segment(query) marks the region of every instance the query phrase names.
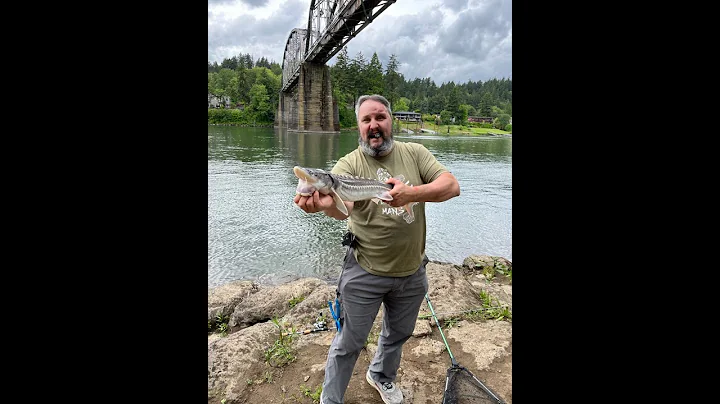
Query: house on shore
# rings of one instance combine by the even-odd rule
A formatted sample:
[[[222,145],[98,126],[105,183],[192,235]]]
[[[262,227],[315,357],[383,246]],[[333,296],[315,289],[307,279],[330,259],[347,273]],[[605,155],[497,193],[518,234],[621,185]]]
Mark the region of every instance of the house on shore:
[[[467,122],[487,123],[493,123],[493,119],[492,117],[472,116],[468,116],[467,120],[469,121]]]
[[[393,113],[393,117],[397,120],[405,121],[410,122],[422,122],[422,118],[420,113],[405,111],[397,111]]]
[[[221,105],[227,108],[231,108],[231,101],[229,96],[218,97],[212,94],[208,93],[208,109],[215,108],[220,108]]]

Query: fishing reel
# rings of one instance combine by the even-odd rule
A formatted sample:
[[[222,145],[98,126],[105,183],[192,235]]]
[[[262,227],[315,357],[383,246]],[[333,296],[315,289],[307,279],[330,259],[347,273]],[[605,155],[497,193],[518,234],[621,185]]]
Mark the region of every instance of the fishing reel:
[[[326,322],[324,319],[326,317],[324,317],[321,312],[315,323],[313,323],[313,331],[327,331],[329,330]]]

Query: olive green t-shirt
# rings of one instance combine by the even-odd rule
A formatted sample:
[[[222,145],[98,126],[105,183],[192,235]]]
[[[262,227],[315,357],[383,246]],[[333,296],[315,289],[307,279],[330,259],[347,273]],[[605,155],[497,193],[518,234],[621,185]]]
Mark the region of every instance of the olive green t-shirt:
[[[348,221],[348,229],[357,236],[354,254],[360,266],[370,273],[378,276],[401,277],[413,274],[418,268],[425,255],[426,233],[425,202],[415,203],[413,207],[414,218],[411,222],[403,207],[393,207],[380,200],[364,200],[354,202],[354,207]],[[391,153],[386,156],[372,157],[363,152],[360,147],[341,158],[332,169],[332,173],[375,179],[385,182],[388,178],[402,175],[406,183],[413,186],[429,183],[448,170],[422,145],[417,143],[395,141]]]

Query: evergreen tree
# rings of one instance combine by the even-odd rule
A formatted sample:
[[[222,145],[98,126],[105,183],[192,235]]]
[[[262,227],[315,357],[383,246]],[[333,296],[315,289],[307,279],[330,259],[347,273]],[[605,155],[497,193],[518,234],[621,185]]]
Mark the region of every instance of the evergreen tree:
[[[220,66],[216,63],[218,62],[214,62],[211,64],[209,60],[208,63],[208,73],[215,73],[219,72],[220,68]]]
[[[451,81],[449,85],[448,84],[449,89],[447,99],[447,103],[445,109],[453,116],[458,117],[462,114],[459,109],[460,104],[459,89],[455,84]]]
[[[368,93],[368,87],[365,72],[367,63],[362,52],[358,52],[355,57],[350,61],[348,70],[349,72],[348,77],[351,81],[350,82],[351,93],[353,96],[353,104],[359,96]]]
[[[343,47],[338,53],[336,57],[336,62],[330,69],[331,78],[334,79],[333,88],[337,88],[342,93],[351,91],[349,80],[349,61],[347,47]]]
[[[488,92],[486,92],[482,95],[480,103],[478,106],[478,110],[481,116],[486,117],[490,117],[492,112],[492,95]]]
[[[240,68],[236,73],[238,86],[238,102],[241,102],[245,105],[249,104],[250,100],[250,90],[252,86],[251,81],[249,77],[251,74],[249,70],[244,68]]]
[[[440,114],[444,109],[446,102],[445,97],[439,94],[435,94],[429,98],[429,112],[433,114]]]
[[[367,84],[367,94],[383,94],[385,89],[383,76],[382,67],[376,52],[372,56],[370,62],[366,67],[365,72],[365,76]]]
[[[223,60],[220,67],[226,69],[234,70],[236,69],[238,65],[238,61],[237,57],[233,57],[231,58],[227,58]]]
[[[272,61],[270,64],[270,70],[276,75],[280,77],[280,80],[282,80],[282,68],[280,64],[276,62]]]
[[[399,93],[401,81],[404,81],[403,77],[398,73],[399,63],[395,54],[392,54],[389,59],[386,69],[385,76],[385,96],[390,102],[392,106],[395,101],[399,99],[400,95]]]
[[[512,113],[512,79],[494,78],[485,82],[469,80],[465,83],[457,84],[451,81],[438,87],[430,77],[407,80],[398,71],[399,63],[395,54],[391,55],[384,73],[377,54],[373,54],[368,64],[361,51],[351,61],[348,56],[347,47],[343,47],[337,55],[336,63],[330,67],[333,95],[340,109],[342,127],[354,126],[354,103],[359,95],[375,93],[382,94],[390,101],[393,110],[398,111],[404,109],[425,114],[439,114],[442,110],[464,123],[466,115],[497,117],[504,115],[496,124],[505,125]],[[220,97],[228,95],[233,103],[241,102],[248,106],[254,102],[254,110],[263,122],[273,118],[277,107],[282,77],[282,66],[262,56],[253,64],[252,54],[247,53],[224,59],[221,64],[208,61],[208,93]],[[263,88],[269,108],[263,111],[258,88]]]

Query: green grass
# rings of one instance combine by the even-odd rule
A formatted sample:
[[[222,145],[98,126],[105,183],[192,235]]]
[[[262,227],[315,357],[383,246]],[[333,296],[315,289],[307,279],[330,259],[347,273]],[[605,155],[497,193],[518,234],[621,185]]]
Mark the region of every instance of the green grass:
[[[313,403],[319,403],[321,392],[322,394],[322,385],[318,385],[313,392],[310,388],[309,388],[303,384],[299,387],[303,395],[313,400]]]
[[[512,280],[512,269],[507,266],[497,259],[495,257],[494,262],[495,260],[494,265],[496,271],[501,274],[506,276],[507,277],[511,280]]]
[[[289,331],[282,325],[281,325],[277,317],[273,317],[271,320],[274,325],[278,328],[278,339],[269,347],[264,352],[265,362],[274,367],[281,367],[287,364],[295,361],[296,357],[295,351],[292,346],[293,338],[297,337],[297,336],[292,329],[289,333],[289,335],[284,335]]]
[[[438,136],[490,136],[489,133],[496,134],[510,134],[512,133],[503,130],[491,128],[486,128],[466,127],[459,125],[436,125],[432,123],[425,123],[423,128],[436,131]],[[406,125],[404,122],[401,127],[406,129],[408,128],[417,134],[421,134],[419,131],[419,125],[412,123]],[[341,132],[350,132],[357,135],[358,127],[353,127],[351,128],[341,128]],[[448,131],[448,126],[449,128],[449,134]]]
[[[228,324],[229,318],[225,316],[220,312],[216,314],[215,321],[213,322],[209,320],[208,323],[208,333],[214,332],[218,332],[222,337],[226,337],[229,328]]]
[[[294,307],[305,299],[305,297],[304,296],[300,296],[298,297],[293,297],[289,302],[289,307],[292,308]]]
[[[489,136],[489,133],[496,134],[508,134],[512,133],[500,129],[488,128],[469,127],[458,125],[436,125],[433,123],[425,123],[423,128],[436,131],[438,136]],[[406,126],[403,122],[401,128],[407,128],[415,132],[415,134],[419,134],[419,125],[411,123]]]

